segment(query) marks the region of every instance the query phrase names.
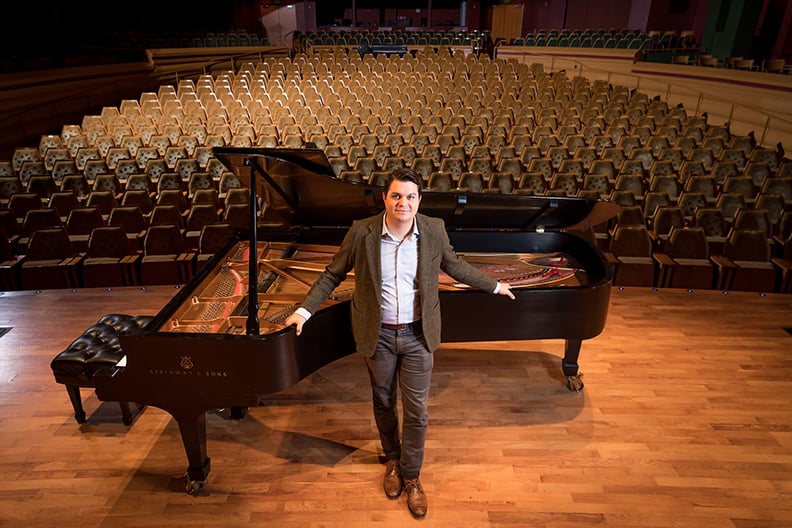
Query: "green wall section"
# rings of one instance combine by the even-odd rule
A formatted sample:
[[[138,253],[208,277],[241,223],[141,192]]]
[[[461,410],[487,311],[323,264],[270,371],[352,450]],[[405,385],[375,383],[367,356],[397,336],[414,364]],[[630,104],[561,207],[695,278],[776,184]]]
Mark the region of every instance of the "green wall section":
[[[755,29],[761,12],[762,3],[754,0],[711,0],[709,12],[702,37],[702,48],[713,55],[722,58],[730,56],[747,56],[752,48]]]

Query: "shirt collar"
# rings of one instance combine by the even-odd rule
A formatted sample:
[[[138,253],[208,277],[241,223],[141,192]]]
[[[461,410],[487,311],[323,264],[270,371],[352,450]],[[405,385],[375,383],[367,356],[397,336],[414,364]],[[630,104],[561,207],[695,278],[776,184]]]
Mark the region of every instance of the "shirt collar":
[[[389,230],[385,219],[386,213],[382,217],[382,231],[381,236],[387,236],[393,240],[397,240],[397,238],[393,236]],[[415,216],[413,219],[413,225],[411,231],[413,237],[417,238],[419,234],[417,220]]]

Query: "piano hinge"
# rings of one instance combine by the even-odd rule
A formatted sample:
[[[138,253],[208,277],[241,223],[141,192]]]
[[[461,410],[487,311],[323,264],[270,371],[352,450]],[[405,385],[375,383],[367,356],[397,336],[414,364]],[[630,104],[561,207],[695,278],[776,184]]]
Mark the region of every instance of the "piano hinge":
[[[456,195],[456,205],[454,211],[454,215],[458,216],[462,214],[467,203],[467,197],[464,193],[460,193]]]

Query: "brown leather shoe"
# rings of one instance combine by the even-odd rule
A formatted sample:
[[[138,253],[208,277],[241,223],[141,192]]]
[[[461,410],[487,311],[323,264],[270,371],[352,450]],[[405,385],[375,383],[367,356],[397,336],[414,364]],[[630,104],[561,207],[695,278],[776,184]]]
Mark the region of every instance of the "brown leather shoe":
[[[418,517],[422,517],[426,515],[427,511],[427,499],[418,478],[414,479],[404,479],[404,488],[407,495],[407,501],[408,507],[412,514]]]
[[[395,498],[399,497],[402,491],[403,484],[400,472],[399,460],[395,459],[391,459],[386,462],[386,469],[383,481],[383,487],[387,496],[390,498]]]

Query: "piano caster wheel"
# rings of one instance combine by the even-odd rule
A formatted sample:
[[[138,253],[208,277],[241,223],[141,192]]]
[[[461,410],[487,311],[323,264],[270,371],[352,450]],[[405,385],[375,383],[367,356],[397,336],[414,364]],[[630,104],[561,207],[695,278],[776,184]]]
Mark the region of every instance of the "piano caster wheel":
[[[579,375],[567,376],[567,385],[568,389],[572,391],[579,392],[583,389],[584,385],[581,379],[582,374],[577,374]]]
[[[195,480],[191,480],[187,479],[185,485],[186,492],[190,495],[196,495],[200,489],[202,489],[206,484],[206,480],[201,481]]]

